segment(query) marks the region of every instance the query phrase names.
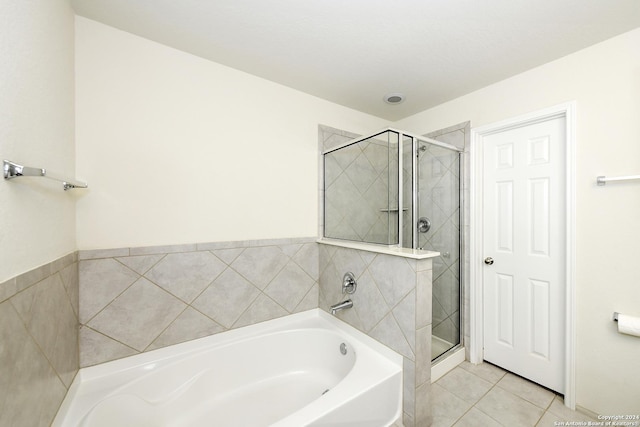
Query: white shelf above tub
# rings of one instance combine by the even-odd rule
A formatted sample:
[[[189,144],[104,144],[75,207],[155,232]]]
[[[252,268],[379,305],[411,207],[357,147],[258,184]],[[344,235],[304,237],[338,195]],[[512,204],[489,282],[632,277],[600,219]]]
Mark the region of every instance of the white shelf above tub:
[[[389,245],[383,245],[368,243],[326,238],[319,238],[316,243],[366,251],[383,254],[413,259],[425,259],[440,257],[440,252],[424,250],[405,248]]]

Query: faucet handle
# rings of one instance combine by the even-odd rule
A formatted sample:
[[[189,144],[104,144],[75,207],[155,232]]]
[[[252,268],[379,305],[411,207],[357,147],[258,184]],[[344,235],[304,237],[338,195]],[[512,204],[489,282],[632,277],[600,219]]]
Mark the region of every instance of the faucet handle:
[[[357,288],[357,283],[355,277],[355,276],[352,272],[348,272],[343,275],[342,292],[344,294],[354,294]]]

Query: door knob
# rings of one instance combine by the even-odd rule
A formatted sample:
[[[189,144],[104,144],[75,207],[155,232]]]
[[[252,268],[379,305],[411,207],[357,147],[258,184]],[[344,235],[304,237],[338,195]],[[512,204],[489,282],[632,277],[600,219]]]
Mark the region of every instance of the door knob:
[[[484,259],[484,263],[487,265],[493,265],[494,263],[494,259],[492,257],[488,257]]]

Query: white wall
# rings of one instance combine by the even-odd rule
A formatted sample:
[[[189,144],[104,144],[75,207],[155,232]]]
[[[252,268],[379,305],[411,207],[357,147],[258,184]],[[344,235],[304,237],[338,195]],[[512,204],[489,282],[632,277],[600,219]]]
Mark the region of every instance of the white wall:
[[[62,175],[73,176],[75,167],[74,138],[74,88],[73,53],[74,15],[67,0],[2,0],[0,7],[0,157],[29,166],[42,167]],[[0,180],[0,282],[58,258],[75,250],[75,195],[62,190],[62,185],[40,178],[21,178],[11,182]]]
[[[153,42],[81,17],[76,17],[76,36],[77,174],[90,183],[91,189],[77,204],[77,236],[79,249],[88,249],[250,239],[315,236],[317,232],[317,127],[319,123],[359,132],[366,132],[384,127],[385,121]]]
[[[640,316],[640,275],[636,265],[640,257],[640,181],[596,187],[595,177],[640,174],[640,29],[635,30],[405,119],[395,124],[398,128],[424,133],[468,120],[476,127],[572,100],[577,101],[577,281],[577,404],[592,411],[607,414],[637,414],[640,400],[640,367],[639,358],[640,339],[618,334],[611,319],[614,311]]]

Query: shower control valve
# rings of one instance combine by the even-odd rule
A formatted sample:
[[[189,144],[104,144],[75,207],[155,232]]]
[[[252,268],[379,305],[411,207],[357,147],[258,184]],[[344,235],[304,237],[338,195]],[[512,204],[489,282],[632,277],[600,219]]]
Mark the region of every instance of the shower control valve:
[[[355,276],[352,272],[348,272],[343,275],[342,292],[344,294],[354,294],[357,288],[357,283],[355,277]]]

